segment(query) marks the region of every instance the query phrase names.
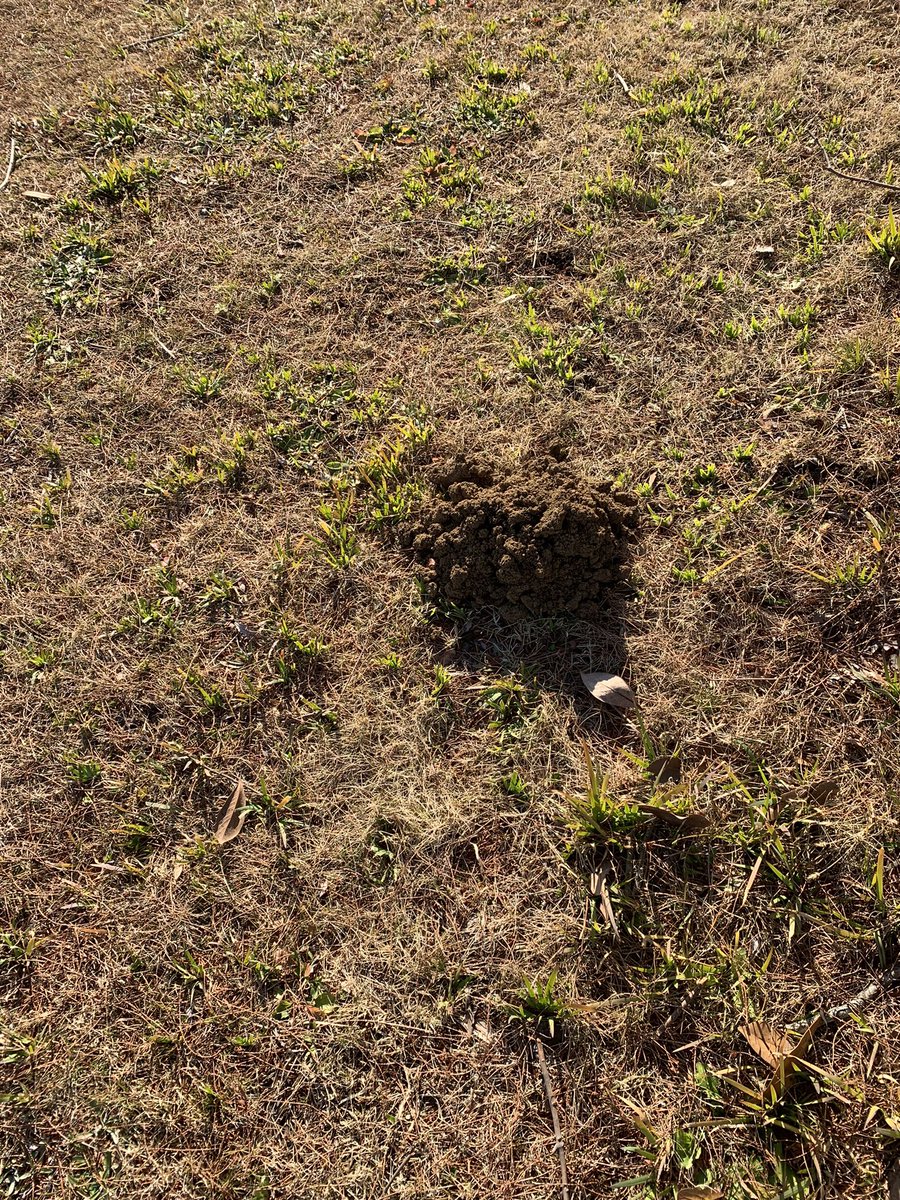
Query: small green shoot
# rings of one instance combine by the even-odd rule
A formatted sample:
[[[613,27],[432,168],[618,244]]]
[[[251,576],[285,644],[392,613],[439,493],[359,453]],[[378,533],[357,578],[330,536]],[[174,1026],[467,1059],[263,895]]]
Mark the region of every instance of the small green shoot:
[[[874,228],[870,227],[866,229],[866,236],[870,245],[870,252],[884,264],[889,273],[900,273],[900,226],[891,206],[886,220],[883,225]]]
[[[338,498],[332,503],[324,503],[319,506],[319,525],[322,535],[316,542],[326,562],[336,570],[346,570],[351,566],[360,549],[358,540],[350,523],[353,506],[353,496],[348,496],[343,498]]]
[[[538,1036],[545,1036],[552,1040],[557,1036],[558,1027],[567,1013],[565,1002],[557,995],[558,971],[552,971],[546,978],[525,979],[517,994],[517,1002],[509,1008],[510,1020],[522,1023],[533,1028]]]

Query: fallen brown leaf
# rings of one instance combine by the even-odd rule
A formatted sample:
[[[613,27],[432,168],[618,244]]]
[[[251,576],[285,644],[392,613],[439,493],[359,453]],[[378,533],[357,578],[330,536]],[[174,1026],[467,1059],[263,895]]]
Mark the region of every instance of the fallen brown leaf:
[[[777,1069],[791,1049],[792,1041],[787,1035],[779,1033],[766,1023],[761,1021],[754,1021],[740,1027],[739,1031],[747,1041],[753,1051],[770,1066]]]
[[[637,805],[639,811],[653,818],[658,819],[676,829],[680,834],[685,835],[699,832],[711,825],[709,819],[702,813],[680,814],[661,806],[641,803]]]
[[[622,711],[626,711],[634,707],[636,702],[635,694],[628,684],[620,676],[607,673],[602,673],[581,672],[581,679],[590,693],[595,698],[613,708]]]
[[[647,773],[656,783],[676,782],[680,781],[682,765],[680,755],[663,755],[655,758],[648,764]]]
[[[244,783],[239,779],[231,796],[218,815],[214,835],[215,840],[221,845],[227,844],[238,836],[243,828],[246,817]]]
[[[834,778],[817,781],[810,785],[807,794],[808,801],[814,805],[822,805],[830,802],[837,797],[839,789],[839,784]]]
[[[814,1035],[821,1025],[823,1018],[818,1015],[810,1024],[790,1051],[776,1064],[774,1073],[766,1094],[775,1101],[779,1100],[788,1092],[802,1072],[802,1065],[808,1058],[812,1045]]]

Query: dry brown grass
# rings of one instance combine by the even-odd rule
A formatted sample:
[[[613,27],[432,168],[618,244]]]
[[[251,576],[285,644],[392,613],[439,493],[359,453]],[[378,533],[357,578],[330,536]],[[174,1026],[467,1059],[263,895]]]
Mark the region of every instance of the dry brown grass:
[[[2,1187],[5,1197],[555,1197],[562,1194],[550,1112],[532,1048],[547,1026],[521,1009],[525,984],[557,974],[558,1034],[545,1044],[574,1197],[671,1197],[693,1182],[738,1198],[885,1196],[900,1126],[896,996],[886,985],[897,958],[898,594],[895,558],[900,395],[897,273],[870,251],[864,231],[886,225],[889,193],[827,173],[819,143],[844,170],[880,179],[899,160],[897,5],[738,1],[533,7],[507,1],[341,7],[285,14],[240,3],[192,7],[181,35],[118,49],[181,28],[185,13],[155,5],[123,16],[104,6],[1,8],[8,129],[20,152],[0,202],[4,360],[0,395],[2,806]],[[426,457],[459,445],[523,454],[561,437],[580,471],[639,491],[644,516],[630,576],[602,625],[472,623],[422,609],[410,562],[372,520],[371,455],[399,438],[404,449],[385,496],[401,504]],[[641,764],[653,750],[681,750],[686,789],[656,796],[709,814],[710,829],[689,844],[650,824],[591,841],[572,829],[573,799],[586,791],[585,743],[616,804],[655,793]],[[831,1019],[815,1040],[813,1065],[781,1106],[752,1101],[767,1073],[737,1031],[748,1016],[796,1029],[878,982],[861,1012]],[[344,568],[327,562],[318,508],[354,479],[359,493],[346,523],[360,550]],[[577,682],[585,668],[624,672],[639,695],[639,719],[601,713]],[[238,840],[218,848],[214,815],[240,777],[255,805]],[[591,875],[606,873],[618,936],[589,895]],[[99,181],[115,159],[152,166],[147,175]]]

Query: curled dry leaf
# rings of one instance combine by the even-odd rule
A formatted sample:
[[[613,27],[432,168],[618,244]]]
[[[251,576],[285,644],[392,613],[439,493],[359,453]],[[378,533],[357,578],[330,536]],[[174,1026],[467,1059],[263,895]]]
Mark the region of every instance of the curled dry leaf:
[[[682,761],[679,755],[662,755],[651,760],[647,767],[647,774],[657,783],[679,782],[681,778]]]
[[[820,1015],[813,1020],[790,1051],[777,1064],[766,1094],[775,1102],[779,1101],[790,1089],[798,1077],[802,1074],[804,1061],[808,1060],[814,1036],[824,1020]]]
[[[635,694],[627,683],[620,676],[607,673],[582,672],[581,677],[584,684],[593,697],[619,711],[627,711],[634,707],[636,702]]]
[[[754,1021],[740,1027],[739,1031],[756,1054],[771,1067],[777,1068],[779,1064],[790,1051],[792,1042],[787,1035],[779,1033],[766,1023],[761,1021]]]
[[[829,803],[837,797],[839,790],[839,785],[836,779],[823,779],[810,784],[807,794],[808,801],[814,805],[821,805]]]
[[[245,788],[242,779],[238,781],[231,796],[218,815],[214,835],[215,840],[221,845],[227,844],[238,836],[243,828],[246,817],[245,798]]]
[[[814,1035],[824,1020],[820,1015],[815,1018],[796,1042],[792,1036],[779,1033],[764,1022],[750,1022],[739,1030],[756,1054],[775,1071],[766,1089],[765,1096],[771,1102],[777,1102],[785,1095],[802,1072],[802,1064],[808,1058]]]
[[[683,836],[700,832],[710,826],[709,818],[700,813],[686,814],[680,814],[661,806],[641,803],[637,806],[639,811],[652,818],[660,820],[670,826]]]

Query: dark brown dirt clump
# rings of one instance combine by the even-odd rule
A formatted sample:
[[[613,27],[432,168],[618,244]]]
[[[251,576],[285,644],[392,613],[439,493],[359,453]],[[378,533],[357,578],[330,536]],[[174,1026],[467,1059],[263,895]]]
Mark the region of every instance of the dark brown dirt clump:
[[[431,479],[432,488],[407,536],[435,594],[461,607],[495,606],[509,619],[567,614],[590,620],[602,614],[604,592],[618,578],[627,533],[636,523],[634,501],[605,483],[585,479],[569,465],[548,456],[511,466],[482,455],[456,457],[436,470]]]

